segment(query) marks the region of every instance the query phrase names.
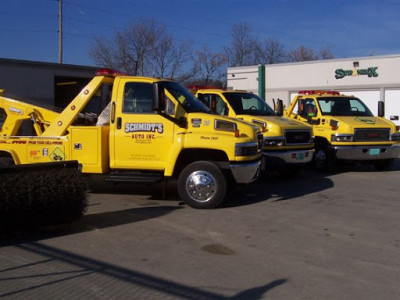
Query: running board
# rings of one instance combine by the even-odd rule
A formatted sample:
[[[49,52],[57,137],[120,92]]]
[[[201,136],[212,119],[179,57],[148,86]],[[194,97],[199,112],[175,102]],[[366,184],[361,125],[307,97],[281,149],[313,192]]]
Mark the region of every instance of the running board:
[[[158,172],[134,171],[129,171],[117,170],[119,171],[115,171],[111,172],[110,176],[105,179],[105,181],[110,182],[122,182],[143,183],[154,183],[161,182],[164,178],[163,173],[162,171]]]

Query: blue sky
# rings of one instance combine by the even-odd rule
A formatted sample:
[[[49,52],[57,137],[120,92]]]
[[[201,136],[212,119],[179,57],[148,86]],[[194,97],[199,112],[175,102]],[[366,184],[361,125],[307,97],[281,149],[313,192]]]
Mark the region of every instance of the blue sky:
[[[128,24],[145,18],[157,20],[166,25],[169,32],[178,40],[191,40],[195,48],[200,48],[206,45],[214,51],[220,51],[230,43],[230,31],[233,24],[241,22],[249,23],[255,35],[263,38],[272,37],[278,40],[289,50],[302,45],[315,49],[330,47],[336,58],[356,57],[374,55],[400,54],[400,0],[221,0],[63,0],[64,34],[63,62],[68,64],[93,65],[87,53],[94,36],[111,37],[116,30],[124,28]],[[1,0],[0,21],[0,58],[8,58],[54,62],[58,62],[58,0]]]

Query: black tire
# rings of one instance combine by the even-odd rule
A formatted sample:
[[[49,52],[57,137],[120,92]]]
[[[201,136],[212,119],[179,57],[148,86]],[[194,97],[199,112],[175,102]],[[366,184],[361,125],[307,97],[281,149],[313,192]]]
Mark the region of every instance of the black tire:
[[[190,164],[183,169],[178,178],[178,192],[181,199],[188,205],[193,208],[206,209],[214,208],[221,204],[225,197],[227,192],[227,181],[222,171],[215,163],[206,161],[198,161]]]
[[[335,154],[331,151],[329,151],[327,147],[321,147],[316,149],[314,154],[313,161],[315,167],[318,171],[329,172],[333,172],[335,168],[336,160]]]
[[[394,159],[385,159],[383,160],[378,160],[373,162],[374,166],[377,171],[385,171],[390,170],[394,163]]]
[[[0,157],[0,167],[5,167],[9,166],[14,165],[14,162],[12,158],[10,157]]]

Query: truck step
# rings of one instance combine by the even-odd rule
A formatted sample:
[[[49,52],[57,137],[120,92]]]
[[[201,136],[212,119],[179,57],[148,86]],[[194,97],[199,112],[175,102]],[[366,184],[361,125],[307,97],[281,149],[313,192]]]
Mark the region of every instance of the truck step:
[[[164,179],[163,172],[161,171],[147,172],[149,171],[131,171],[117,170],[119,171],[115,171],[111,172],[110,176],[108,178],[104,179],[109,182],[122,182],[143,183],[153,183],[160,182]]]

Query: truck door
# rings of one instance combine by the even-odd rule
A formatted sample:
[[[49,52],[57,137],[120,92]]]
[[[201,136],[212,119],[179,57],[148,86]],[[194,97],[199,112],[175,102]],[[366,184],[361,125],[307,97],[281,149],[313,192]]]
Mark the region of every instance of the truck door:
[[[111,138],[110,142],[111,168],[129,169],[164,170],[171,150],[174,137],[175,124],[158,114],[152,111],[152,104],[153,90],[152,83],[148,82],[139,82],[126,79],[121,79],[117,88],[117,100],[114,109],[115,113],[114,122],[111,126]]]

